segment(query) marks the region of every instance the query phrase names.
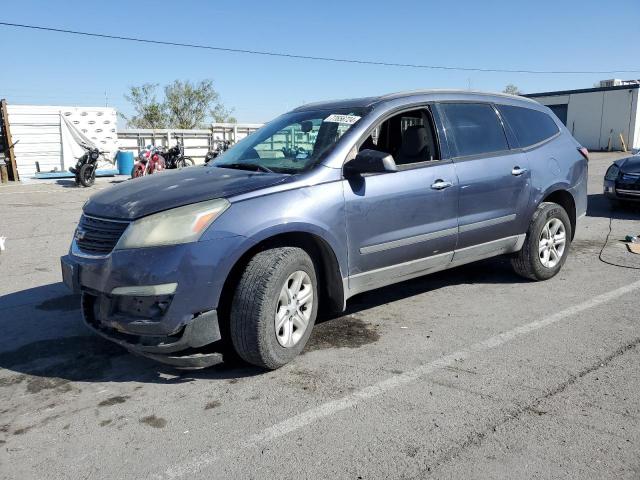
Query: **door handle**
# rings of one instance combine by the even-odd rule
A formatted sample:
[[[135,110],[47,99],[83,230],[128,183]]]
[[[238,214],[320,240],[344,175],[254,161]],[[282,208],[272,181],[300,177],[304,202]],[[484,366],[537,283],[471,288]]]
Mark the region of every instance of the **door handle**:
[[[432,189],[437,190],[442,190],[447,188],[453,186],[452,182],[441,180],[443,179],[437,179],[431,186]]]
[[[527,169],[522,168],[518,166],[514,166],[511,173],[514,176],[520,176],[527,172]]]

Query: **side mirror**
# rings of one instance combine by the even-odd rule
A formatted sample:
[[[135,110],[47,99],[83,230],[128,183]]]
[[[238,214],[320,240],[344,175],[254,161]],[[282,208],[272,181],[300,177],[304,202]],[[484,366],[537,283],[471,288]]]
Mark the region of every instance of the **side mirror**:
[[[392,155],[389,153],[366,149],[359,152],[356,157],[346,163],[344,169],[346,174],[353,174],[376,173],[395,172],[397,171],[397,167]]]
[[[306,133],[310,132],[313,128],[313,122],[308,120],[307,121],[303,121],[300,123],[301,127],[301,131],[304,133]]]

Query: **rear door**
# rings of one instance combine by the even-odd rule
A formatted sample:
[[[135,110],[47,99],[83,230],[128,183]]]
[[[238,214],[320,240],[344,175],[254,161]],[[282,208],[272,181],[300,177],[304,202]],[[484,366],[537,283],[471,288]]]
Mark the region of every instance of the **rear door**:
[[[464,259],[465,255],[472,257],[489,256],[512,248],[518,239],[514,236],[526,232],[526,214],[531,192],[530,172],[527,157],[520,151],[511,149],[503,123],[494,106],[488,103],[443,102],[438,106],[447,126],[447,137],[454,163],[459,184],[459,230],[455,261]]]

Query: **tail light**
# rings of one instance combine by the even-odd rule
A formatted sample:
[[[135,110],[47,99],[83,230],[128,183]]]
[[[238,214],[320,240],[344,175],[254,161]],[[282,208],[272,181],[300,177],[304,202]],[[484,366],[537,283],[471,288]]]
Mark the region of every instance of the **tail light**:
[[[578,147],[577,149],[579,152],[588,163],[589,160],[589,151],[584,147]]]

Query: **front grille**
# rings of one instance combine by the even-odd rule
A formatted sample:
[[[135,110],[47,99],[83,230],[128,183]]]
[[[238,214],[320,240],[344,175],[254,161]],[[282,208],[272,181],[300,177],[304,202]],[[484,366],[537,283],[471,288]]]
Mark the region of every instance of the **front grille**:
[[[130,222],[108,220],[82,215],[75,236],[75,240],[78,247],[84,253],[96,255],[110,254]]]

